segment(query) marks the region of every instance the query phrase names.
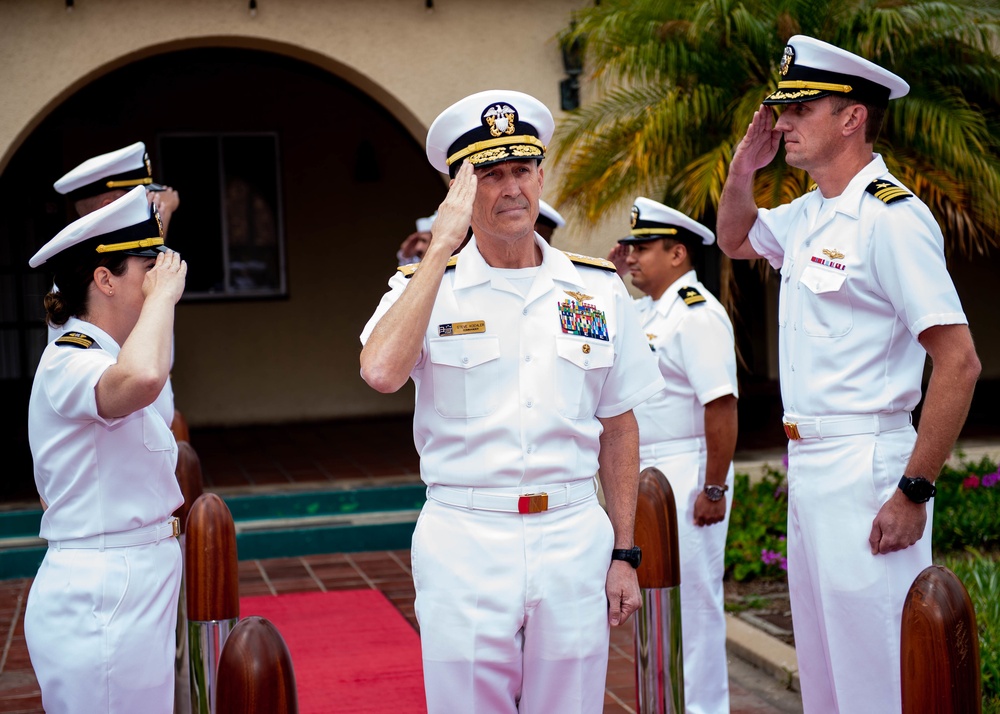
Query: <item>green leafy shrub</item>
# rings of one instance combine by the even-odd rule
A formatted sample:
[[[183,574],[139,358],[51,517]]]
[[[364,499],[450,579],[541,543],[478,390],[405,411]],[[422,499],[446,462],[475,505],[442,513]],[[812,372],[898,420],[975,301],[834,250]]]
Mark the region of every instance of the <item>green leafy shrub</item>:
[[[966,548],[985,550],[1000,548],[1000,476],[996,463],[984,457],[980,462],[962,464],[957,468],[945,467],[936,481],[937,492],[934,508],[933,547],[935,552],[960,551]]]
[[[787,531],[787,485],[784,474],[769,468],[761,479],[751,485],[749,475],[736,473],[734,485],[734,505],[730,519],[725,560],[726,574],[737,581],[743,581],[755,577],[776,579],[785,577],[787,552],[785,538]]]

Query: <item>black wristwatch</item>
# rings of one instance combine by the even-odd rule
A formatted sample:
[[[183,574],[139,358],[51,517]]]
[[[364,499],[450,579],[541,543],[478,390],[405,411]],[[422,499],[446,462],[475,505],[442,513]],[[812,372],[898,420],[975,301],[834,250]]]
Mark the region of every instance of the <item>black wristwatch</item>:
[[[634,568],[638,568],[641,561],[641,550],[638,546],[634,546],[629,549],[613,549],[611,557],[612,560],[621,560],[627,562]]]
[[[916,503],[926,503],[936,495],[936,486],[922,476],[910,477],[902,476],[897,487],[912,501]]]
[[[718,485],[710,484],[706,484],[703,490],[710,502],[716,502],[722,499],[728,489],[728,484]]]

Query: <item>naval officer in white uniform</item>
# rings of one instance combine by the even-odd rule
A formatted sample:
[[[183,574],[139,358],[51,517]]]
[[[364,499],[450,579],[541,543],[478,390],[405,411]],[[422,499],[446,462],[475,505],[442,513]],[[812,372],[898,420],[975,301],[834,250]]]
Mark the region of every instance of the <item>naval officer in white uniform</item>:
[[[168,378],[174,307],[184,290],[186,263],[164,247],[159,222],[142,186],[69,225],[31,257],[30,266],[52,271],[60,289],[44,299],[48,321],[64,328],[60,337],[46,347],[38,365],[29,403],[28,428],[38,493],[47,505],[39,530],[49,547],[30,590],[25,615],[25,635],[29,653],[41,690],[43,707],[50,714],[132,714],[137,711],[164,714],[172,712],[175,628],[181,565],[177,520],[170,515],[183,501],[175,476],[177,447],[164,416],[152,406]]]
[[[550,111],[535,98],[516,91],[492,90],[469,96],[443,111],[428,130],[427,154],[432,166],[454,178],[432,228],[432,238],[420,265],[400,268],[362,335],[361,373],[379,391],[392,393],[412,377],[416,387],[414,435],[429,496],[415,529],[411,553],[429,713],[475,712],[536,714],[602,712],[610,628],[624,623],[640,604],[633,536],[638,474],[638,431],[632,409],[663,386],[637,320],[632,300],[608,261],[567,255],[549,246],[534,230],[543,183],[542,157],[554,126]],[[594,475],[599,470],[608,508],[606,514],[596,497]],[[470,225],[474,234],[467,246],[452,260]]]
[[[728,678],[723,586],[725,546],[732,503],[733,459],[738,429],[737,406],[738,393],[733,326],[723,306],[698,280],[694,265],[704,246],[715,242],[712,231],[677,210],[643,197],[637,197],[631,213],[631,231],[608,256],[622,274],[630,273],[633,285],[646,295],[636,302],[641,324],[667,386],[659,393],[635,409],[640,432],[640,468],[657,467],[669,480],[677,505],[685,703],[687,714],[723,714],[729,711]]]
[[[900,712],[900,627],[904,599],[915,577],[931,563],[932,486],[965,421],[980,368],[966,318],[945,263],[942,233],[929,209],[888,172],[884,159],[872,151],[890,100],[905,96],[910,86],[897,75],[861,57],[814,38],[798,35],[787,41],[777,90],[765,99],[735,152],[720,203],[717,226],[720,247],[733,258],[766,258],[781,274],[779,305],[779,372],[789,459],[788,579],[805,712]],[[783,138],[786,164],[806,171],[818,187],[804,196],[770,210],[756,207],[753,191],[754,172],[772,161]],[[911,413],[921,399],[921,380],[927,354],[933,365],[917,433],[911,424]],[[782,108],[776,124],[770,105]]]

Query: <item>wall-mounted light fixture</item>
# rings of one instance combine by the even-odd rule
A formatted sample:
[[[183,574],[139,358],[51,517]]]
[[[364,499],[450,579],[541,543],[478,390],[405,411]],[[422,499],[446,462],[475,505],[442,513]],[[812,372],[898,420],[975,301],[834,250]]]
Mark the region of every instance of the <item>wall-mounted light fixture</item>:
[[[257,14],[257,0],[249,0],[248,11],[249,9],[249,14],[251,18],[255,18]]]
[[[65,5],[67,12],[72,12],[74,8],[74,0],[65,0]]]
[[[430,13],[434,11],[434,0],[425,0],[425,7],[427,12]]]
[[[585,37],[577,36],[571,41],[564,41],[562,45],[562,54],[564,69],[568,77],[560,81],[561,110],[566,111],[571,111],[579,107],[579,77],[583,70],[584,47]]]

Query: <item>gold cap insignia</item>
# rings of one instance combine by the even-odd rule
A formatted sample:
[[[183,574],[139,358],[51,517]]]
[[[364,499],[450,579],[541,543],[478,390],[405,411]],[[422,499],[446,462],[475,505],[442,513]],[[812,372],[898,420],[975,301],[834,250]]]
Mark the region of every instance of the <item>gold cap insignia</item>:
[[[785,76],[793,65],[795,52],[792,46],[789,45],[785,47],[780,64],[779,71],[782,76]]]
[[[823,254],[833,260],[838,260],[844,258],[845,254],[842,253],[835,249],[822,249]]]
[[[144,153],[143,159],[148,175],[152,177],[152,172],[151,163],[149,158],[148,153]]]
[[[631,212],[631,227],[634,228],[639,218],[639,210],[638,206],[633,205]]]
[[[485,110],[482,116],[483,122],[488,126],[490,133],[494,137],[499,137],[505,134],[510,135],[514,134],[516,129],[515,126],[516,110],[509,105],[505,104],[496,104],[489,107]]]
[[[583,293],[572,291],[566,290],[565,293],[575,299],[576,301],[581,302],[592,299],[593,296],[587,295]]]

